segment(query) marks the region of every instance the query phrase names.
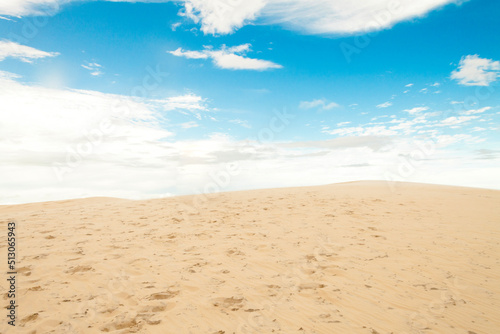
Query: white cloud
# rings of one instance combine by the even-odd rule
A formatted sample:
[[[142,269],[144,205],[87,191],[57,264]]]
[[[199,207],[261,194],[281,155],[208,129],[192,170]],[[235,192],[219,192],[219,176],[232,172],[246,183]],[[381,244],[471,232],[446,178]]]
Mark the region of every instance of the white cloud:
[[[0,92],[2,128],[0,132],[0,150],[2,154],[1,174],[10,176],[0,180],[0,188],[7,191],[0,195],[0,202],[21,202],[101,195],[123,197],[138,197],[153,193],[162,193],[165,187],[174,187],[178,174],[177,168],[180,162],[198,156],[190,147],[200,147],[196,144],[172,144],[169,140],[174,137],[175,126],[165,124],[164,109],[173,110],[177,107],[193,110],[205,109],[203,99],[192,94],[160,100],[135,100],[130,97],[83,90],[55,89],[21,83],[15,80],[19,76],[0,71]],[[187,122],[192,127],[194,122]],[[185,129],[188,124],[181,124]]]
[[[59,8],[61,4],[71,1],[69,0],[4,0],[0,2],[0,14],[10,16],[37,15],[49,15],[55,13]]]
[[[251,0],[253,1],[237,0],[228,1],[222,0],[186,0],[184,4],[186,15],[195,21],[196,23],[200,21],[202,25],[201,29],[206,34],[228,34],[241,27],[246,23],[254,20],[266,4],[267,0]]]
[[[16,22],[14,20],[6,17],[0,16],[0,19],[9,21]]]
[[[162,104],[164,110],[185,109],[191,111],[198,110],[203,111],[208,109],[205,105],[206,100],[200,96],[191,93],[179,96],[171,97],[161,100],[154,100]]]
[[[485,128],[479,127],[474,127],[472,130],[472,132],[481,132],[486,130]]]
[[[329,110],[335,108],[340,107],[340,105],[334,102],[329,102],[331,103],[327,103],[323,108],[325,110]]]
[[[333,102],[329,102],[325,99],[314,99],[316,100],[308,101],[301,101],[299,105],[299,108],[304,109],[321,108],[323,110],[331,110],[331,109],[339,107],[338,103]]]
[[[230,2],[223,0],[187,0],[185,4],[186,15],[196,22],[201,22],[202,31],[207,34],[227,34],[258,18],[257,22],[267,24],[279,24],[297,30],[313,34],[349,34],[379,30],[389,28],[399,22],[422,16],[433,10],[450,3],[458,3],[458,0],[423,0],[419,1],[407,0],[401,0],[397,2],[388,2],[384,0],[369,0],[361,1],[339,0],[335,1],[329,0],[255,0],[251,1],[235,0]]]
[[[66,144],[82,136],[83,130],[93,128],[102,118],[108,118],[117,127],[115,135],[119,136],[127,133],[132,135],[145,133],[141,124],[152,121],[156,118],[154,109],[147,104],[134,101],[128,97],[91,91],[79,90],[65,90],[46,88],[39,86],[22,84],[10,78],[1,77],[0,82],[0,99],[2,103],[2,121],[5,126],[0,141],[16,143],[29,142],[33,139],[33,147],[51,146],[63,137]],[[152,128],[148,139],[165,137],[172,135],[168,132],[158,131]],[[37,143],[34,139],[40,139],[43,141]]]
[[[299,105],[299,108],[304,109],[309,109],[317,107],[324,105],[324,100],[320,99],[315,99],[317,100],[307,101],[301,101]]]
[[[170,97],[164,99],[160,99],[152,100],[155,104],[160,106],[162,110],[167,111],[177,110],[182,112],[183,111],[188,111],[195,114],[199,120],[201,117],[199,112],[209,110],[206,104],[206,99],[192,93],[188,94]]]
[[[493,109],[492,108],[488,106],[479,109],[475,109],[467,110],[463,111],[462,114],[469,115],[477,114],[482,113],[491,109]]]
[[[209,47],[202,51],[185,51],[180,48],[173,51],[167,51],[172,55],[180,57],[184,57],[190,59],[206,59],[211,58],[215,66],[222,69],[241,70],[264,70],[283,67],[281,65],[265,60],[251,58],[245,57],[246,53],[250,51],[251,46],[249,43],[228,48],[224,46],[219,50],[213,50]]]
[[[255,22],[259,24],[278,24],[296,30],[312,34],[351,34],[381,30],[391,27],[399,22],[424,16],[431,11],[451,3],[460,3],[462,0],[401,0],[394,2],[383,0],[368,0],[362,1],[340,0],[250,0],[184,0],[184,9],[179,14],[189,18],[195,22],[201,24],[201,30],[206,34],[229,34],[245,25]],[[14,16],[36,14],[54,14],[63,4],[76,0],[8,0],[0,2],[0,15]],[[167,2],[170,0],[108,0],[115,2]]]
[[[5,40],[0,40],[0,61],[2,61],[8,57],[16,58],[24,62],[30,63],[34,60],[47,57],[54,57],[60,54],[56,52],[46,52],[30,47],[19,44],[11,41]]]
[[[12,79],[21,78],[21,76],[10,72],[2,71],[0,69],[0,79]]]
[[[411,87],[415,84],[412,83],[408,83],[410,84],[405,85],[405,87]]]
[[[182,48],[179,48],[173,51],[167,51],[171,54],[175,56],[188,58],[189,59],[207,59],[209,56],[205,50],[205,52],[195,51],[183,51]]]
[[[477,141],[477,138],[467,134],[457,134],[455,135],[441,135],[436,137],[436,142],[438,146],[446,146],[454,144],[459,142],[464,141],[472,142]]]
[[[190,122],[185,122],[181,124],[180,123],[181,128],[186,129],[192,128],[199,127],[199,124],[193,121],[188,121]]]
[[[265,70],[275,68],[282,68],[282,66],[274,63],[270,61],[250,58],[245,57],[231,53],[227,53],[223,51],[219,51],[212,53],[213,60],[216,66],[223,69],[244,70]]]
[[[172,31],[176,31],[176,30],[181,24],[180,22],[176,22],[176,23],[171,24],[171,29]]]
[[[455,126],[469,121],[475,119],[479,118],[479,116],[457,116],[459,117],[451,116],[453,117],[449,117],[440,122],[437,126]]]
[[[90,74],[93,76],[100,76],[103,74],[102,70],[103,66],[97,63],[85,62],[87,63],[80,65],[84,68],[90,71]]]
[[[406,109],[403,111],[407,112],[412,115],[425,111],[429,110],[429,108],[427,107],[417,107],[410,109]]]
[[[346,123],[338,123],[336,129],[323,128],[321,132],[339,136],[366,136],[370,135],[381,136],[405,136],[423,134],[430,138],[435,139],[442,134],[440,128],[458,129],[464,124],[477,119],[481,121],[478,116],[466,114],[467,115],[449,117],[445,119],[435,119],[441,114],[438,112],[424,112],[430,109],[427,107],[415,107],[415,108],[403,110],[413,117],[407,118],[398,118],[394,115],[390,116],[386,115],[372,118],[370,123],[347,127],[341,127]],[[478,114],[490,109],[486,107],[477,110],[471,111],[471,114]],[[381,120],[387,118],[386,122]]]
[[[458,70],[453,71],[450,78],[457,80],[461,85],[470,86],[487,86],[491,83],[497,80],[500,74],[500,61],[494,61],[490,59],[481,58],[477,55],[469,55],[461,58]]]
[[[398,134],[398,132],[390,129],[385,126],[371,126],[367,127],[359,126],[354,127],[340,128],[337,129],[322,131],[331,135],[346,136],[393,136]]]
[[[249,129],[252,128],[252,127],[248,121],[239,119],[229,120],[230,123],[236,124]]]
[[[157,160],[158,148],[148,144],[172,136],[172,132],[159,128],[156,121],[155,111],[147,105],[133,101],[126,97],[92,91],[51,89],[37,86],[21,84],[11,78],[0,78],[0,92],[2,129],[0,136],[0,146],[3,162],[0,168],[1,173],[8,173],[10,180],[0,181],[2,189],[11,189],[13,193],[31,200],[49,199],[53,191],[55,196],[64,194],[70,197],[84,196],[86,187],[94,187],[94,191],[101,188],[112,174],[122,182],[129,182],[119,176],[132,168],[135,163],[151,164]],[[59,183],[57,174],[65,173],[67,182]],[[146,159],[142,153],[146,149],[152,157]],[[141,173],[131,173],[128,177],[137,176]],[[72,169],[70,165],[75,168],[70,172],[64,172]]]
[[[388,101],[387,102],[380,104],[375,107],[379,108],[386,108],[392,106],[392,102]]]

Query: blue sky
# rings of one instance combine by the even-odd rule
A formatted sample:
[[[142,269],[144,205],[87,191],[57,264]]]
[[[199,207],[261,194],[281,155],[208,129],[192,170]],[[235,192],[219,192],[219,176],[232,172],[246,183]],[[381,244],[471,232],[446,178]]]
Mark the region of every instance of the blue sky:
[[[5,178],[0,183],[5,192],[0,201],[11,203],[89,196],[111,196],[137,198],[229,190],[321,184],[364,179],[425,182],[500,189],[498,174],[500,163],[500,98],[498,80],[500,69],[500,2],[491,0],[453,1],[449,0],[395,1],[368,0],[362,5],[343,0],[315,1],[283,0],[214,0],[115,2],[98,1],[10,0],[0,6],[0,92],[1,132],[0,143],[5,161],[0,168]],[[230,166],[239,167],[227,184],[216,177],[225,174]]]

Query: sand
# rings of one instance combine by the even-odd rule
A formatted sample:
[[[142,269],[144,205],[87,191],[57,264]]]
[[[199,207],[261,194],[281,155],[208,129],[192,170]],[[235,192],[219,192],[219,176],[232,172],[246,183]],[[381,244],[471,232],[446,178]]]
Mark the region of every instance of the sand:
[[[18,316],[15,330],[7,325],[6,309],[0,324],[0,333],[375,333],[500,333],[500,191],[468,188],[404,183],[388,186],[386,182],[366,181],[323,186],[246,191],[194,197],[190,196],[140,201],[106,198],[95,198],[6,206],[0,206],[2,233],[6,233],[9,218],[17,221],[18,241]],[[0,259],[6,269],[6,236],[0,239]],[[7,284],[2,276],[2,305],[7,306]]]

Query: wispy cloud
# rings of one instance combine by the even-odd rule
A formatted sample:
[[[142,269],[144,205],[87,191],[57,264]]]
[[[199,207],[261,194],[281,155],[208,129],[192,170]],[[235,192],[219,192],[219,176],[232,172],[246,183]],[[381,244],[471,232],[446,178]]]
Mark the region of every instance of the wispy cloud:
[[[0,70],[0,79],[9,80],[11,80],[21,78],[21,76],[14,73],[9,72]]]
[[[182,110],[195,111],[207,111],[208,109],[206,105],[206,99],[192,93],[171,97],[163,99],[157,99],[152,101],[161,105],[163,110],[168,111],[178,109]]]
[[[188,59],[205,59],[209,58],[209,55],[208,50],[202,51],[185,51],[181,48],[179,48],[173,51],[169,51],[167,52],[171,54],[178,57],[184,57]]]
[[[479,118],[479,116],[459,116],[457,117],[453,116],[445,119],[438,124],[436,125],[439,126],[453,126],[467,122]]]
[[[405,109],[404,111],[412,115],[420,113],[424,111],[426,111],[430,109],[427,107],[414,107],[416,108],[409,109]]]
[[[102,70],[103,69],[102,65],[99,64],[94,62],[87,62],[85,63],[80,66],[90,71],[90,74],[93,76],[100,76],[103,74],[104,74]]]
[[[252,127],[248,121],[239,119],[235,119],[233,120],[229,120],[230,123],[236,124],[249,129],[252,128]]]
[[[319,108],[323,110],[330,110],[334,108],[340,107],[340,105],[334,102],[330,102],[323,98],[324,99],[317,99],[310,101],[301,101],[299,105],[299,108],[304,109],[308,109]]]
[[[385,102],[376,106],[378,108],[386,108],[392,106],[392,102],[388,101],[386,102]]]
[[[171,24],[171,29],[172,31],[176,31],[176,30],[181,24],[181,22],[178,22]]]
[[[271,61],[246,57],[246,53],[251,52],[251,44],[247,43],[229,48],[225,46],[218,50],[214,50],[210,48],[200,51],[184,51],[181,47],[173,51],[168,51],[168,53],[178,57],[182,57],[190,59],[206,59],[210,58],[215,66],[222,69],[241,70],[257,70],[259,71],[271,69],[277,69],[282,68],[282,66]]]
[[[162,111],[171,111],[175,110],[186,115],[191,115],[195,116],[199,120],[203,119],[202,112],[206,112],[210,110],[207,106],[207,99],[200,96],[192,93],[181,95],[161,99],[157,99],[151,100],[151,103],[160,107]]]
[[[489,106],[484,107],[479,109],[474,109],[466,110],[462,111],[462,114],[467,115],[471,115],[483,113],[493,108]]]
[[[8,57],[16,58],[24,62],[31,63],[37,59],[49,57],[54,57],[60,54],[56,52],[47,52],[43,51],[30,47],[19,44],[11,41],[5,40],[0,40],[0,61],[2,61]]]
[[[387,115],[373,118],[370,123],[354,125],[347,127],[342,127],[345,123],[339,123],[335,129],[323,128],[321,132],[337,136],[425,136],[429,140],[438,141],[454,129],[459,129],[465,126],[470,126],[473,121],[479,122],[483,120],[477,115],[493,108],[487,107],[475,110],[464,111],[458,116],[451,116],[443,119],[443,113],[437,112],[424,112],[430,109],[424,106],[404,110],[410,117],[399,118],[395,115],[388,117]],[[476,136],[466,136],[465,138],[472,143],[480,142],[482,139]],[[462,138],[460,133],[455,133],[452,138]],[[381,120],[386,117],[385,121]],[[445,142],[450,143],[450,141]]]
[[[14,23],[14,20],[3,16],[0,16],[0,19],[9,21],[13,21]]]
[[[199,127],[199,124],[194,121],[188,121],[190,122],[185,122],[180,124],[181,128],[185,129],[196,128],[194,127]]]
[[[461,58],[458,69],[453,71],[450,78],[457,80],[461,85],[470,86],[487,86],[491,83],[497,80],[500,74],[500,61],[494,61],[490,59],[481,58],[477,55],[469,55]]]
[[[397,135],[398,132],[387,127],[382,125],[380,126],[360,126],[341,128],[330,130],[322,131],[331,135],[346,136],[390,136]]]

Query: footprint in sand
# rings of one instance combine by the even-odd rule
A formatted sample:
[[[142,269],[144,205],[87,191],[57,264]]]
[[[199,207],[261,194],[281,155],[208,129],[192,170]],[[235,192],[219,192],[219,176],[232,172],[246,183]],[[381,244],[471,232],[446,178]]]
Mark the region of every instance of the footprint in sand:
[[[326,285],[325,284],[315,283],[302,283],[304,284],[300,284],[298,287],[299,292],[303,290],[315,290],[320,289],[326,287]]]
[[[145,321],[146,321],[147,324],[152,325],[157,325],[161,323],[161,312],[165,312],[170,310],[174,308],[175,304],[171,303],[173,304],[167,305],[163,303],[162,303],[158,305],[149,305],[141,309],[137,316]]]
[[[101,327],[101,332],[109,332],[119,330],[125,330],[130,333],[137,332],[142,328],[144,324],[141,320],[136,317],[132,318],[128,318],[123,316],[118,316],[111,323]]]
[[[200,262],[198,263],[197,263],[188,267],[186,270],[191,273],[196,273],[201,271],[203,269],[200,269],[208,264],[208,262]]]
[[[227,249],[226,254],[229,256],[234,256],[238,255],[243,256],[246,254],[242,252],[236,248],[232,248],[228,250]]]
[[[228,298],[220,297],[221,298],[216,298],[212,300],[212,304],[214,307],[218,307],[222,309],[223,310],[236,311],[243,307],[245,302],[245,298],[240,298],[232,297]]]
[[[19,269],[18,267],[17,272],[20,274],[24,276],[30,276],[31,274],[32,266],[25,266],[20,268]]]
[[[19,324],[22,328],[23,327],[28,323],[36,320],[37,318],[38,320],[38,313],[34,313],[20,320]]]
[[[71,274],[74,274],[78,272],[81,272],[94,271],[94,268],[90,267],[92,266],[85,265],[84,266],[80,266],[72,267],[64,272]]]
[[[179,291],[169,291],[169,290],[165,292],[161,292],[155,293],[150,295],[147,299],[152,300],[162,300],[174,298],[176,296],[181,292]]]

